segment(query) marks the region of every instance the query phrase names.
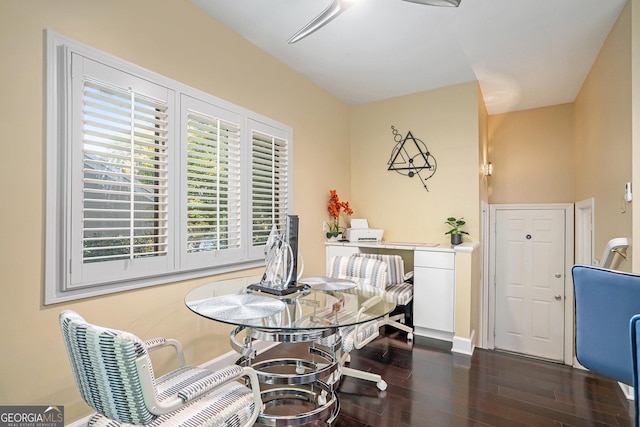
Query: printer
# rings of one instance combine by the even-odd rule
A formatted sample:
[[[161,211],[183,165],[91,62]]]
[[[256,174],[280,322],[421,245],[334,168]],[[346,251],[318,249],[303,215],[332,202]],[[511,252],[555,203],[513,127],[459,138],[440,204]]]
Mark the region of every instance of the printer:
[[[384,230],[380,229],[375,229],[369,228],[367,219],[351,219],[351,227],[346,229],[346,234],[345,238],[350,242],[380,242],[382,239]]]

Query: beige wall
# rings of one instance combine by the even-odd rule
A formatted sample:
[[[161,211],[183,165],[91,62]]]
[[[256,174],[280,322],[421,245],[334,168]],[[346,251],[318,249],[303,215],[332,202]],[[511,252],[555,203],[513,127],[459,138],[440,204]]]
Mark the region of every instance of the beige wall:
[[[599,258],[608,240],[617,237],[631,237],[632,229],[632,204],[623,201],[625,183],[632,180],[631,113],[631,4],[627,4],[605,42],[575,101],[575,202],[593,197],[595,201],[595,256]],[[632,265],[629,261],[620,265],[621,269],[630,270]]]
[[[352,204],[355,217],[368,218],[371,227],[384,229],[384,239],[393,242],[431,242],[449,245],[449,236],[443,235],[449,228],[443,223],[448,216],[463,217],[468,221],[466,230],[471,234],[466,240],[478,241],[480,237],[480,193],[483,186],[480,171],[484,140],[481,135],[486,127],[486,114],[477,83],[471,82],[358,106],[351,107],[351,136]],[[411,178],[386,169],[395,144],[392,125],[404,138],[410,130],[413,137],[422,141],[437,161],[436,175],[426,181],[429,191],[425,190],[418,177]],[[479,289],[480,263],[462,263],[460,270],[456,260],[456,303],[455,336],[461,338],[470,338],[475,321],[470,318],[472,294]],[[471,254],[457,253],[461,260],[471,259]]]
[[[385,229],[385,240],[394,241],[448,243],[448,237],[443,235],[449,228],[443,223],[448,216],[463,217],[468,221],[469,240],[479,240],[479,131],[478,86],[476,82],[471,82],[358,106],[351,107],[351,178],[352,204],[355,218],[367,218],[371,227]],[[387,164],[395,144],[391,128],[393,125],[404,138],[410,130],[415,138],[423,141],[437,161],[437,170],[434,176],[426,181],[429,191],[425,190],[417,177],[409,178],[394,171],[387,171]]]
[[[632,118],[632,175],[633,189],[640,189],[640,0],[633,0],[631,3],[631,64]],[[640,209],[635,209],[632,213],[632,227],[633,233],[632,242],[640,241]],[[632,262],[632,271],[636,273],[640,273],[640,257],[633,257]]]
[[[65,406],[66,420],[70,422],[90,412],[76,391],[57,324],[58,312],[67,308],[77,310],[90,321],[132,331],[145,339],[161,335],[180,339],[185,346],[188,363],[198,364],[228,351],[228,328],[201,319],[184,308],[183,299],[187,291],[210,278],[172,284],[71,303],[43,307],[44,140],[43,31],[47,28],[291,126],[294,130],[294,183],[295,211],[301,218],[301,248],[308,274],[324,273],[324,249],[321,225],[325,217],[329,187],[348,195],[350,183],[349,120],[348,107],[203,13],[188,1],[122,0],[3,0],[0,4],[0,81],[3,153],[0,159],[0,189],[3,199],[0,227],[0,280],[3,290],[0,305],[3,326],[0,331],[0,404],[56,404]],[[154,30],[165,30],[164,37]]]
[[[489,116],[489,160],[493,164],[494,172],[489,181],[489,200],[491,204],[518,203],[570,203],[574,202],[573,111],[573,104],[563,104],[554,106]]]
[[[204,321],[187,311],[182,302],[186,292],[211,277],[54,306],[42,307],[44,189],[43,42],[43,30],[47,28],[282,122],[294,128],[294,182],[295,212],[301,216],[301,246],[308,274],[321,274],[324,270],[324,249],[321,222],[326,219],[327,190],[336,188],[342,199],[351,201],[356,217],[367,217],[373,227],[384,228],[386,241],[428,241],[446,244],[444,218],[463,215],[469,222],[470,240],[479,240],[479,200],[489,198],[492,203],[566,202],[596,196],[597,245],[609,238],[604,235],[630,232],[630,211],[622,215],[616,209],[625,182],[630,180],[630,119],[629,10],[625,9],[575,104],[488,117],[478,96],[478,85],[474,82],[349,108],[209,17],[186,0],[159,2],[152,0],[3,0],[0,4],[0,66],[3,155],[0,161],[0,186],[4,207],[0,224],[0,284],[5,288],[0,303],[2,316],[0,368],[0,404],[64,404],[68,423],[90,412],[76,391],[57,326],[57,314],[70,307],[94,322],[129,330],[145,338],[163,334],[182,340],[190,363],[199,364],[228,351],[228,328]],[[438,172],[427,182],[428,192],[417,181],[386,170],[393,145],[392,124],[404,135],[409,131],[426,143],[438,162]],[[495,168],[488,193],[479,171],[485,152]],[[167,30],[168,34],[161,42],[140,17]],[[474,328],[476,314],[462,319]],[[574,164],[572,142],[575,134],[577,152]],[[461,299],[475,298],[471,288]],[[475,284],[479,272],[470,272]]]

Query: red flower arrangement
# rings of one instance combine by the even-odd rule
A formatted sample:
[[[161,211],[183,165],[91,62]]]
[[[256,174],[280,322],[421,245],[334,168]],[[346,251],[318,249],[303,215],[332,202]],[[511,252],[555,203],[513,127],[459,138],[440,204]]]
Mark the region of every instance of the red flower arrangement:
[[[337,190],[330,190],[330,197],[328,203],[328,211],[332,219],[329,225],[329,230],[326,234],[327,238],[336,237],[340,234],[339,220],[339,216],[341,211],[349,215],[353,214],[353,211],[350,207],[348,201],[341,202],[337,194]]]

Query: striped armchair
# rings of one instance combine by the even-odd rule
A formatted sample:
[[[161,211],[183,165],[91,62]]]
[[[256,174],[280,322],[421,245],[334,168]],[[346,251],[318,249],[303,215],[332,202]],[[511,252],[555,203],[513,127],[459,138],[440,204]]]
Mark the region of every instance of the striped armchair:
[[[397,306],[402,306],[406,307],[400,313],[394,314],[385,319],[384,324],[397,328],[407,333],[407,340],[413,340],[413,328],[405,324],[407,316],[411,316],[412,307],[410,305],[413,299],[413,284],[405,282],[404,263],[402,257],[398,255],[365,253],[357,253],[352,256],[359,258],[366,258],[379,260],[387,264],[387,277],[386,292],[391,295],[395,301]]]
[[[101,426],[142,425],[159,426],[164,424],[198,426],[250,426],[254,424],[262,407],[257,375],[251,368],[232,366],[216,372],[185,366],[181,345],[177,341],[160,338],[144,341],[129,333],[90,324],[74,311],[66,310],[60,314],[60,326],[76,383],[82,397],[97,413],[89,419],[88,426]],[[175,346],[181,368],[155,379],[148,350],[166,346]],[[238,381],[242,377],[248,377],[251,388]]]
[[[383,262],[374,259],[358,258],[350,256],[338,256],[330,258],[327,272],[328,277],[350,280],[363,287],[385,288],[387,279],[387,265]],[[383,391],[387,388],[387,384],[380,375],[369,372],[365,372],[343,366],[349,359],[349,354],[352,350],[361,348],[379,336],[379,325],[377,319],[359,325],[340,328],[340,332],[342,339],[342,353],[340,360],[343,375],[375,382],[378,389]],[[320,344],[328,345],[326,341]]]

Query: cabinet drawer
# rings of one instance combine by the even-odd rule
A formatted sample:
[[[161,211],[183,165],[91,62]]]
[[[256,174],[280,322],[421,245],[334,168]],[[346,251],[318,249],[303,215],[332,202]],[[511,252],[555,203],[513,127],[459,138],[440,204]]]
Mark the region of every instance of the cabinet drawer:
[[[448,269],[454,269],[455,265],[455,254],[447,252],[423,251],[415,251],[414,258],[414,267],[424,267]]]

